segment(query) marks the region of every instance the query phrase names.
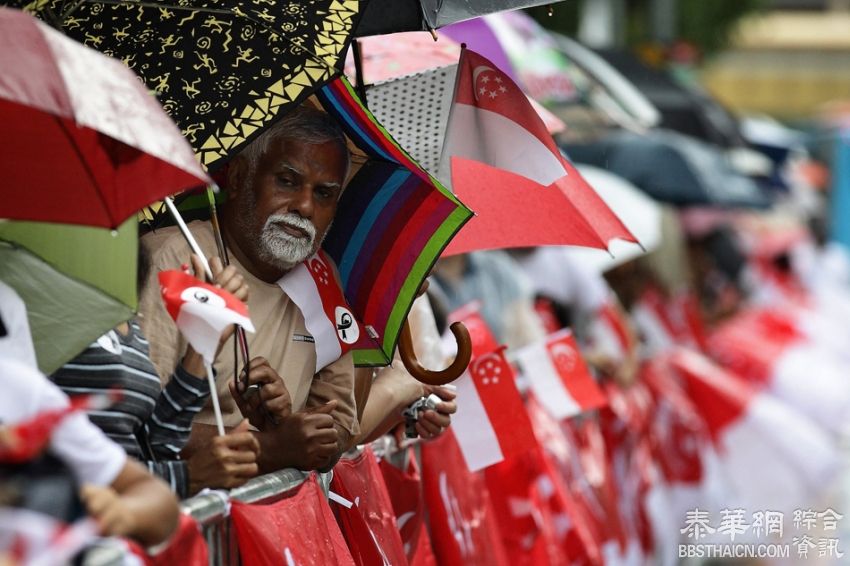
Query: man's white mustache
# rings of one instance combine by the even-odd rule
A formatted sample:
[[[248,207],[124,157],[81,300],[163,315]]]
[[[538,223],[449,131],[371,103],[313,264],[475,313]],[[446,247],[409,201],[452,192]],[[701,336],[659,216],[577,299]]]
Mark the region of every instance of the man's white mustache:
[[[311,242],[315,240],[316,234],[316,229],[312,222],[293,213],[287,214],[277,214],[270,216],[267,220],[266,225],[267,227],[274,224],[282,225],[301,230],[305,233],[305,238],[308,238]]]

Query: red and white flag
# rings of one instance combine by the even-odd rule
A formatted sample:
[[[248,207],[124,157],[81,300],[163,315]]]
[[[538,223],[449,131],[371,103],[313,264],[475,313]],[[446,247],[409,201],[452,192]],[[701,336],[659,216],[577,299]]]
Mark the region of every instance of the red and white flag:
[[[719,461],[734,491],[722,505],[739,508],[788,510],[814,502],[838,470],[839,458],[835,441],[827,432],[793,409],[772,396],[746,383],[698,353],[682,349],[671,354],[670,362],[681,378],[689,397],[705,422],[718,454]]]
[[[15,464],[30,461],[40,454],[47,446],[50,441],[53,432],[65,418],[74,413],[81,411],[105,410],[119,400],[122,394],[118,391],[110,392],[104,394],[88,395],[83,395],[70,398],[70,402],[67,406],[57,409],[40,412],[28,420],[8,425],[5,437],[0,444],[0,463],[9,464]]]
[[[59,564],[68,564],[78,552],[97,539],[99,527],[92,518],[83,518],[70,525],[61,522],[52,517],[29,510],[6,507],[0,509],[0,554],[12,564],[25,564],[31,566],[53,566]]]
[[[170,270],[158,273],[162,297],[168,312],[185,338],[197,352],[201,354],[206,362],[211,364],[214,360],[221,335],[229,325],[236,324],[253,333],[254,328],[249,316],[246,304],[222,289],[203,282],[182,271]]]
[[[573,166],[561,154],[545,125],[520,88],[491,62],[477,53],[464,49],[461,55],[454,97],[441,157],[438,178],[476,212],[477,216],[464,227],[446,249],[449,255],[473,250],[522,245],[565,244],[605,248],[609,240],[619,238],[634,242],[635,238]],[[534,218],[533,222],[516,222],[521,217]],[[535,191],[534,198],[528,198],[530,191]]]
[[[470,472],[476,471],[532,448],[535,444],[532,428],[516,385],[514,370],[504,356],[504,347],[473,358],[467,371],[456,383],[458,411],[453,419],[452,427]]]
[[[434,553],[440,566],[506,566],[510,563],[499,533],[495,512],[482,474],[469,472],[462,460],[453,425],[447,432],[434,440],[423,444],[421,450],[423,489]]]
[[[547,337],[544,341],[524,347],[517,352],[517,360],[536,397],[544,407],[556,419],[562,419],[574,416],[584,411],[604,406],[607,402],[604,394],[595,381],[583,359],[573,336],[570,330],[562,330]]]
[[[344,296],[332,259],[320,249],[315,255],[294,268],[278,281],[279,286],[301,310],[305,320],[305,325],[315,341],[316,357],[316,372],[338,359],[362,339],[366,339],[367,335],[360,323],[355,317]]]
[[[846,426],[847,414],[850,409],[850,383],[847,379],[845,362],[831,350],[805,336],[792,317],[778,308],[765,309],[749,307],[716,329],[709,338],[709,350],[719,362],[743,378],[765,388],[774,396],[803,414],[826,429],[840,434]]]

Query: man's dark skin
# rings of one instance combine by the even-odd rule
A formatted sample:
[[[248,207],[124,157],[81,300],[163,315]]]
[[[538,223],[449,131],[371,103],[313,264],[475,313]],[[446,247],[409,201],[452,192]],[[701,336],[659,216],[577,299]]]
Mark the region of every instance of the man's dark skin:
[[[243,267],[260,280],[273,284],[289,270],[265,261],[259,255],[257,241],[267,218],[272,214],[295,213],[312,222],[316,229],[316,242],[320,242],[331,225],[349,166],[347,150],[334,141],[316,144],[303,143],[295,140],[273,139],[252,173],[245,158],[237,156],[228,169],[228,202],[222,213],[222,232],[229,249]],[[283,379],[261,357],[251,361],[250,383],[264,383],[274,387],[261,387],[261,397],[266,403],[267,413],[259,412],[259,405],[244,401],[231,382],[231,393],[243,414],[258,430],[252,433],[260,445],[259,472],[266,473],[289,467],[301,469],[329,469],[337,460],[348,440],[348,433],[336,425],[330,413],[337,406],[335,402],[293,413],[287,392],[283,401],[278,391]],[[184,454],[189,455],[209,449],[209,444],[216,436],[215,426],[195,423]],[[305,236],[298,229],[283,228],[286,232],[295,237]]]

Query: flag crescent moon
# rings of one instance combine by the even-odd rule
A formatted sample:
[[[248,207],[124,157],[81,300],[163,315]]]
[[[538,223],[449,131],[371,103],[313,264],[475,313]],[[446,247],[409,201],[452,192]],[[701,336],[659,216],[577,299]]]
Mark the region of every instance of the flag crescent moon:
[[[474,68],[472,72],[473,86],[473,93],[476,101],[479,100],[478,92],[476,88],[476,85],[478,77],[482,72],[490,71],[495,72],[495,70],[487,66],[482,65]]]

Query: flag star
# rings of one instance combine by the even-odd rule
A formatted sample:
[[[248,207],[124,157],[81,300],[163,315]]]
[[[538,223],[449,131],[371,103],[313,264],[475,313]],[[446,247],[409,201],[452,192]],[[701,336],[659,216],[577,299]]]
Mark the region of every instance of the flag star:
[[[494,79],[496,83],[502,83],[502,81],[501,77],[498,76]]]
[[[481,78],[481,82],[485,84],[489,82],[490,79],[489,76],[485,75],[484,74]]]
[[[498,95],[499,94],[495,91],[491,91],[490,90],[489,95],[491,99],[495,99]]]
[[[487,92],[485,87],[481,87],[479,90],[479,94],[482,95],[483,95]]]
[[[505,86],[503,85],[499,87],[499,91],[502,93],[508,92]]]

